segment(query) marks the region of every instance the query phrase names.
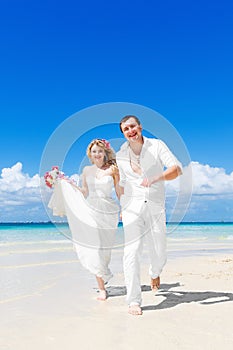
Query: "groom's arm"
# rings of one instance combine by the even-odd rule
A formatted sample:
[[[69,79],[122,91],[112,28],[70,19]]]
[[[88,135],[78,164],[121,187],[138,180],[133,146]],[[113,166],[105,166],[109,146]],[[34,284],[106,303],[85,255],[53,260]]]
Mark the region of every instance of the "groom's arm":
[[[178,166],[175,165],[165,170],[162,174],[149,178],[144,178],[141,184],[141,186],[148,187],[157,182],[162,181],[167,181],[172,180],[176,178],[182,174],[182,169]]]

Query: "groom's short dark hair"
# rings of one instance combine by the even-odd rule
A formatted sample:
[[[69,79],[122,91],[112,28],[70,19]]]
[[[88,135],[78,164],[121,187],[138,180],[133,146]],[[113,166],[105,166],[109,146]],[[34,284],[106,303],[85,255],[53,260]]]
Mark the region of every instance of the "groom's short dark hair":
[[[120,129],[122,133],[122,129],[121,127],[122,123],[126,122],[128,119],[133,118],[134,118],[137,124],[140,125],[141,125],[141,123],[138,117],[137,117],[133,115],[127,115],[123,117],[120,122]]]

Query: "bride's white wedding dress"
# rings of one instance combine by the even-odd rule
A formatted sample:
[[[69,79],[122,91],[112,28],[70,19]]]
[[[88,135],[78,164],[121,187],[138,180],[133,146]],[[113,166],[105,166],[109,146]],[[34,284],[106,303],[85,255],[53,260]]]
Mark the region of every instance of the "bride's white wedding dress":
[[[55,186],[53,194],[48,205],[53,211],[53,215],[60,216],[66,216],[72,234],[72,238],[79,260],[84,267],[97,276],[102,278],[106,282],[113,276],[108,266],[111,258],[111,248],[113,247],[119,218],[119,207],[115,200],[112,198],[113,182],[112,176],[106,175],[98,179],[94,176],[87,176],[86,180],[88,185],[89,193],[87,199],[84,198],[83,194],[66,180],[59,180]]]

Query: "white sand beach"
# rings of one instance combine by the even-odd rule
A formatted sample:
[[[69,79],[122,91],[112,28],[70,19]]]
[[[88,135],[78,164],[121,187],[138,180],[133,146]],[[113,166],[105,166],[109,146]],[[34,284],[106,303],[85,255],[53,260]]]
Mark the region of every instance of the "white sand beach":
[[[109,298],[104,302],[95,300],[97,295],[95,278],[80,266],[71,243],[59,245],[55,242],[48,245],[39,245],[28,244],[1,246],[0,253],[1,294],[0,309],[0,348],[4,350],[50,350],[97,349],[138,350],[142,348],[163,350],[178,349],[212,349],[220,349],[229,350],[233,348],[232,316],[233,310],[233,244],[229,242],[204,246],[200,243],[196,246],[189,242],[180,246],[168,243],[168,261],[161,277],[161,288],[157,294],[150,291],[145,249],[142,267],[143,316],[133,316],[128,314],[125,299],[125,289],[122,268],[122,249],[114,250],[112,256],[112,268],[114,275],[108,286]],[[202,254],[198,253],[202,245]],[[217,251],[219,247],[224,250]]]

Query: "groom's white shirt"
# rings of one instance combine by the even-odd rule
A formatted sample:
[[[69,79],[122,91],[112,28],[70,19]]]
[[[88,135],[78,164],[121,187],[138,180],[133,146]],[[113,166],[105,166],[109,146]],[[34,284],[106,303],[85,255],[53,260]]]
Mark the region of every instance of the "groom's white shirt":
[[[160,181],[153,184],[148,188],[140,185],[143,179],[143,178],[161,175],[165,168],[168,168],[174,166],[179,166],[182,170],[182,166],[181,164],[163,141],[153,138],[148,138],[143,136],[144,141],[140,155],[140,164],[142,171],[142,175],[140,175],[133,170],[130,164],[130,158],[129,145],[128,141],[125,142],[117,153],[116,157],[120,175],[120,186],[124,187],[124,196],[137,199],[149,200],[160,206],[164,206],[165,200],[165,190],[164,181]]]

